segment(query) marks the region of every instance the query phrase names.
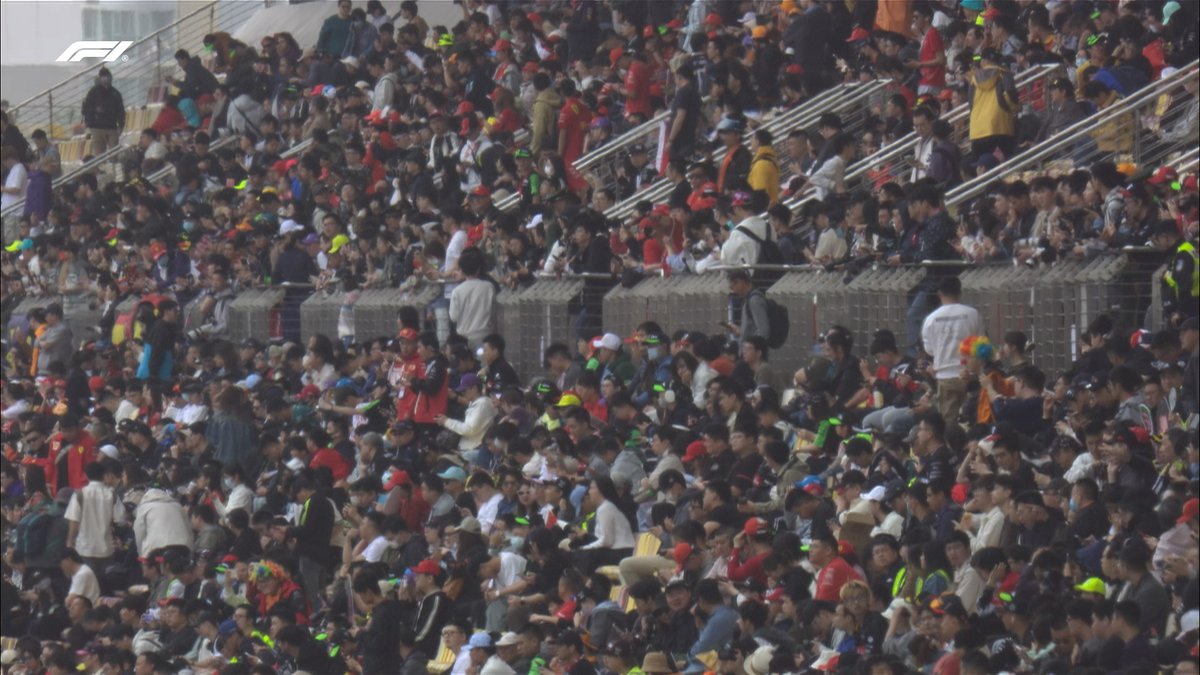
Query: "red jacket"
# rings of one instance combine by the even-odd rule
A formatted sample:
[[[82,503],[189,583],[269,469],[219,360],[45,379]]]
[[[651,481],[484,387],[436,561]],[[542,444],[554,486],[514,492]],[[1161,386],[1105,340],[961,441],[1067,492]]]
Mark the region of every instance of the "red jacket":
[[[67,444],[60,432],[55,434],[49,438],[49,452],[43,464],[49,489],[52,497],[59,487],[60,471],[66,470],[66,486],[76,490],[86,485],[88,481],[84,472],[84,466],[95,461],[96,444],[93,438],[85,431],[80,430],[77,437],[73,443]],[[64,452],[60,462],[60,450],[64,450],[64,444],[68,446]]]
[[[849,580],[863,580],[858,572],[853,568],[841,557],[836,557],[822,568],[817,575],[816,588],[814,599],[836,603],[840,602],[840,590]]]
[[[335,482],[345,479],[351,473],[352,467],[349,461],[336,450],[329,448],[323,448],[316,451],[309,463],[309,467],[314,470],[322,466],[328,467],[332,474]]]

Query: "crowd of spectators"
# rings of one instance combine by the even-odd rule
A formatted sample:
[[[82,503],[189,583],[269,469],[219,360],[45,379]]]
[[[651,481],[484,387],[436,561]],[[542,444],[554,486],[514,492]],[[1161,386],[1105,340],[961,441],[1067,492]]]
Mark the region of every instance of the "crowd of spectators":
[[[88,173],[67,181],[53,140],[2,115],[3,208],[25,201],[1,259],[5,308],[36,296],[53,302],[8,322],[3,363],[4,673],[504,674],[872,672],[1198,672],[1198,380],[1197,178],[1167,167],[1126,167],[1135,132],[1194,148],[1200,113],[1195,69],[1150,119],[1097,126],[1089,142],[1110,158],[1060,174],[997,182],[953,219],[944,193],[1197,59],[1196,6],[1173,1],[1049,2],[887,0],[462,2],[460,23],[430,27],[413,1],[391,16],[381,3],[340,0],[310,47],[281,32],[249,46],[222,32],[205,37],[202,54],[179,50],[169,96],[114,180]],[[782,342],[777,305],[763,292],[772,270],[728,269],[768,262],[856,270],[934,260],[1048,265],[1143,245],[1163,255],[1161,326],[1127,325],[1107,315],[1089,317],[1077,360],[1062,373],[1039,369],[1036,348],[1022,332],[989,337],[953,273],[933,274],[914,292],[903,336],[881,327],[863,349],[844,326],[827,326],[805,367],[784,374],[769,359]],[[728,270],[732,320],[721,329],[642,322],[630,337],[605,332],[601,299],[610,287],[654,274],[713,274]],[[517,372],[491,314],[497,291],[568,273],[586,276],[569,341],[547,345],[541,372]],[[838,83],[886,79],[855,136],[836,114],[775,139],[765,123]],[[405,307],[389,336],[356,331],[354,306],[364,289],[430,286],[445,289],[428,307]],[[275,341],[231,340],[228,306],[246,290],[287,284]],[[81,111],[94,155],[121,143],[127,113],[110,71],[103,68]],[[575,161],[665,110],[660,148],[626,145],[611,184]],[[854,162],[915,134],[911,171],[876,169],[860,185],[846,177]],[[300,303],[315,291],[342,298],[335,335],[301,336]],[[1034,64],[1059,64],[1042,106],[1022,106],[1014,75]],[[673,185],[662,204],[637,195],[662,180]],[[965,103],[971,115],[957,130],[944,113]],[[99,311],[95,327],[70,322],[84,309]],[[637,204],[626,219],[605,215],[618,202]],[[797,214],[783,202],[813,196]]]

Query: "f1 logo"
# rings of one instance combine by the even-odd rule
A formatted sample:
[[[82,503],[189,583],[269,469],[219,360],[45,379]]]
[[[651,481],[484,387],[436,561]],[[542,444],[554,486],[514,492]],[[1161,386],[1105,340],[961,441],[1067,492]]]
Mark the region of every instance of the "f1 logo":
[[[133,43],[132,41],[80,41],[72,43],[55,61],[60,62],[76,62],[90,58],[101,58],[106,62],[113,62],[120,58]]]

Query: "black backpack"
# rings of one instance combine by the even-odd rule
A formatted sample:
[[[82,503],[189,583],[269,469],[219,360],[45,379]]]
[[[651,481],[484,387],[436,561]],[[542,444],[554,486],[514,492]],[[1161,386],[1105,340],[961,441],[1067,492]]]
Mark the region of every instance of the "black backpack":
[[[768,235],[765,239],[758,236],[747,227],[739,226],[735,230],[743,233],[759,245],[759,252],[755,265],[784,265],[786,261],[782,251],[776,242],[770,237],[768,224]],[[780,269],[755,270],[752,276],[755,286],[764,291],[778,281],[783,276],[784,271]]]
[[[789,316],[787,308],[766,296],[762,290],[756,290],[751,293],[757,293],[763,296],[767,308],[768,326],[767,346],[771,349],[779,349],[786,343],[789,332]]]

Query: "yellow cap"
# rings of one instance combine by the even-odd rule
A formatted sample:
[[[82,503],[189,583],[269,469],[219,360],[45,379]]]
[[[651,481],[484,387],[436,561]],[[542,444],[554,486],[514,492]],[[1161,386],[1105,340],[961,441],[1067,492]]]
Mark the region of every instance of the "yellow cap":
[[[349,243],[349,238],[343,234],[339,234],[332,238],[330,249],[328,249],[328,253],[337,253],[341,248]]]

